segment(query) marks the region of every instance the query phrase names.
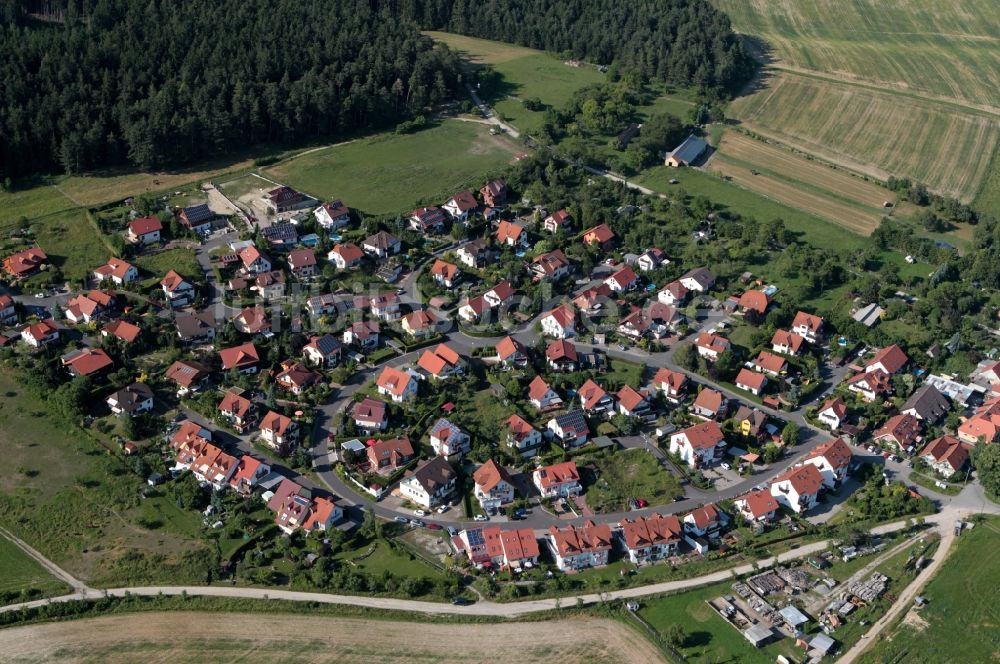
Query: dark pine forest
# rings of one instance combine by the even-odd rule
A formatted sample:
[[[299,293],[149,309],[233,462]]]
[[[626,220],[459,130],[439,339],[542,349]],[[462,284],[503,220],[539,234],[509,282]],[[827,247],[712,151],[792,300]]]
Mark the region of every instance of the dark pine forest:
[[[394,126],[455,95],[461,80],[460,64],[454,53],[420,34],[419,29],[442,29],[555,51],[718,93],[733,89],[752,69],[726,19],[702,0],[639,2],[596,0],[496,0],[492,2],[383,0],[0,0],[0,180],[48,172],[78,172],[127,163],[144,169],[176,166],[256,145],[290,144]]]

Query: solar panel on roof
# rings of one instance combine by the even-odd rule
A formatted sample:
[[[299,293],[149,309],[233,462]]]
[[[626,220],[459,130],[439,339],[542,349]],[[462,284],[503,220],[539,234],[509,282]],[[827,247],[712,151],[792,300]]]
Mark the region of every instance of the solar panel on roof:
[[[467,531],[467,536],[470,546],[476,546],[483,545],[485,542],[482,529],[475,529]]]

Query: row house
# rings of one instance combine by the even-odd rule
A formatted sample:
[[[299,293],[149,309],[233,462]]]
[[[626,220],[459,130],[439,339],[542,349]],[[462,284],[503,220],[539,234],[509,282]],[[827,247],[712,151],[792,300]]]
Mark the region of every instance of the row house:
[[[558,569],[562,571],[573,571],[593,567],[601,567],[606,566],[613,543],[610,526],[606,524],[596,524],[592,521],[586,521],[581,528],[571,525],[562,528],[550,527],[546,540]]]
[[[618,523],[619,535],[618,541],[625,555],[632,564],[652,563],[676,554],[682,539],[683,531],[682,525],[676,515],[664,515],[657,513],[647,517],[640,517],[633,520],[626,518]]]

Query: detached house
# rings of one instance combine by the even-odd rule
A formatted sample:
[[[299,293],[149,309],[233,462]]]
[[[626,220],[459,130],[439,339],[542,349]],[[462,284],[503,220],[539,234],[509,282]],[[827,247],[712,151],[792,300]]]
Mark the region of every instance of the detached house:
[[[479,205],[473,194],[469,191],[463,191],[456,194],[442,206],[450,218],[457,222],[466,223],[471,215],[476,211]]]
[[[759,290],[750,290],[745,292],[740,296],[738,305],[749,321],[758,321],[762,319],[771,303],[771,298],[766,292]]]
[[[447,457],[467,455],[471,448],[471,441],[470,436],[445,418],[440,418],[431,428],[429,432],[429,441],[436,455]]]
[[[572,226],[572,219],[569,213],[565,209],[561,209],[545,217],[543,221],[543,228],[548,232],[554,234],[561,230],[566,231],[570,230]]]
[[[589,427],[582,411],[576,410],[553,418],[547,423],[547,427],[558,443],[565,449],[582,445],[586,443],[590,434]]]
[[[619,412],[627,417],[635,417],[646,418],[650,413],[650,405],[645,391],[640,392],[628,385],[624,385],[618,392],[616,396],[618,405]]]
[[[410,462],[416,456],[411,442],[407,436],[396,438],[376,441],[367,448],[367,456],[370,468],[375,472],[384,475],[390,475]]]
[[[281,363],[281,371],[275,375],[275,381],[277,385],[291,392],[295,395],[300,395],[307,389],[321,380],[322,376],[294,360],[286,360]]]
[[[817,412],[817,419],[833,432],[839,428],[847,416],[847,406],[841,397],[835,397],[825,402]]]
[[[84,348],[80,350],[75,350],[61,357],[61,365],[74,377],[87,376],[95,376],[101,373],[106,372],[114,366],[113,361],[103,349]]]
[[[909,360],[908,356],[902,350],[899,346],[894,344],[879,351],[865,366],[865,373],[881,371],[891,376],[899,372],[905,367]]]
[[[653,384],[654,388],[659,389],[668,400],[674,403],[682,401],[686,396],[687,386],[689,381],[686,375],[680,372],[664,368],[658,370],[653,379]]]
[[[718,424],[713,419],[692,426],[672,435],[670,441],[670,453],[679,455],[681,460],[693,468],[705,467],[715,461],[725,443],[724,435]]]
[[[824,322],[822,318],[799,310],[793,320],[792,327],[792,332],[806,339],[811,343],[815,343],[821,338]]]
[[[562,406],[563,401],[559,395],[548,384],[540,375],[536,375],[529,385],[528,392],[529,401],[535,408],[543,412],[556,409]]]
[[[637,268],[641,271],[645,272],[653,270],[665,264],[669,264],[670,261],[666,259],[666,255],[664,251],[658,248],[652,248],[640,255],[635,261]]]
[[[906,453],[924,440],[921,435],[922,427],[921,419],[909,414],[900,413],[888,419],[886,423],[875,432],[874,440],[885,445],[893,446],[901,453]]]
[[[690,270],[679,278],[679,282],[689,291],[693,291],[701,293],[706,292],[712,288],[716,282],[716,278],[714,274],[705,267],[701,267]]]
[[[774,520],[780,507],[779,503],[766,487],[738,498],[734,502],[739,514],[750,523],[762,523]]]
[[[439,344],[436,348],[425,350],[418,360],[418,367],[424,371],[435,380],[442,380],[463,373],[465,368],[465,363],[460,355],[450,347],[445,344]]]
[[[676,554],[683,536],[683,528],[676,515],[664,515],[656,513],[648,517],[640,517],[634,520],[626,518],[618,523],[621,547],[629,561],[633,564],[652,563]]]
[[[621,293],[633,290],[638,286],[639,278],[631,267],[625,266],[614,273],[603,282],[610,288],[612,292]]]
[[[325,230],[333,230],[347,226],[350,222],[350,209],[339,200],[335,200],[329,203],[324,204],[315,210],[313,214],[321,228]]]
[[[172,270],[161,280],[160,285],[164,294],[165,300],[171,308],[181,307],[190,304],[195,298],[196,291],[193,285],[187,281],[176,272]]]
[[[367,397],[361,401],[354,404],[351,411],[351,417],[354,423],[355,427],[367,432],[384,430],[388,427],[387,404],[382,401]]]
[[[431,509],[447,501],[455,489],[457,475],[448,462],[444,457],[438,456],[417,467],[414,471],[408,472],[406,477],[399,484],[400,496],[426,509]]]
[[[560,279],[569,275],[572,270],[572,265],[570,261],[560,249],[555,249],[553,251],[541,254],[527,267],[532,276],[533,281],[540,281],[549,279],[554,280]]]
[[[723,394],[716,390],[706,387],[699,392],[692,406],[692,412],[696,415],[708,419],[718,419],[725,416],[728,409],[728,405],[727,400]]]
[[[489,264],[495,256],[495,252],[489,248],[485,241],[481,239],[477,239],[466,243],[457,250],[456,255],[458,259],[462,264],[474,269],[482,268]]]
[[[210,232],[216,221],[216,214],[209,208],[207,204],[199,204],[185,207],[178,213],[178,218],[182,226],[199,235],[204,235]]]
[[[425,234],[430,233],[436,233],[442,231],[447,219],[444,212],[439,208],[435,206],[426,206],[412,211],[409,217],[409,225],[412,230]]]
[[[92,290],[85,294],[81,293],[68,302],[65,312],[66,319],[77,324],[90,322],[105,315],[114,306],[114,297],[108,293],[100,290]]]
[[[393,402],[402,403],[416,396],[418,388],[417,380],[410,373],[387,366],[384,367],[376,380],[377,389],[379,394],[390,397]]]
[[[128,223],[127,228],[126,238],[129,242],[141,244],[154,244],[159,242],[161,238],[162,224],[158,218],[154,216],[147,216],[134,219]]]
[[[21,338],[25,343],[34,348],[39,348],[58,341],[60,336],[60,331],[52,319],[45,319],[33,324],[25,326],[20,333]]]
[[[588,521],[580,528],[571,525],[560,529],[554,526],[550,527],[547,542],[557,567],[562,571],[571,571],[593,567],[601,567],[607,564],[609,554],[612,548],[612,539],[610,527],[606,524],[597,525],[592,521]]]
[[[574,336],[576,332],[575,325],[576,319],[575,312],[567,304],[562,304],[548,312],[541,320],[541,326],[543,334],[559,339],[563,339]]]
[[[784,374],[787,370],[787,363],[785,359],[777,355],[762,350],[753,362],[753,370],[764,373],[774,377]]]
[[[506,440],[508,445],[513,448],[523,457],[534,456],[542,445],[543,441],[541,433],[520,416],[515,414],[505,421],[507,432]]]
[[[329,334],[325,334],[321,336],[314,336],[310,340],[302,349],[303,356],[306,361],[313,366],[328,368],[336,366],[340,361],[342,349],[341,343],[333,336]]]
[[[406,315],[402,319],[401,327],[408,334],[415,337],[426,336],[431,336],[437,332],[438,317],[430,310],[418,310]]]
[[[182,342],[189,345],[194,344],[206,343],[215,338],[216,322],[211,312],[203,312],[183,315],[179,315],[174,319],[178,337]]]
[[[342,270],[354,268],[360,265],[361,261],[364,256],[364,252],[356,245],[352,243],[338,243],[328,252],[327,259],[334,264],[337,268]]]
[[[317,263],[315,255],[313,251],[309,249],[292,250],[288,255],[288,261],[289,267],[293,275],[300,279],[304,279],[315,275],[317,271]]]
[[[736,388],[748,391],[758,397],[763,391],[767,383],[767,377],[763,374],[745,368],[740,370],[735,380]]]
[[[502,205],[506,202],[509,191],[508,187],[505,181],[498,179],[487,182],[480,190],[480,193],[486,206],[495,208]]]
[[[992,443],[1000,439],[1000,399],[994,398],[986,402],[976,410],[974,414],[959,425],[957,432],[959,440],[975,445],[980,442]]]
[[[246,374],[253,374],[258,371],[260,358],[259,353],[253,343],[246,343],[239,346],[224,349],[219,351],[219,355],[222,365],[223,371],[228,371],[233,370],[239,373]]]
[[[497,243],[502,246],[508,246],[518,248],[528,246],[528,236],[527,232],[520,224],[504,220],[499,223],[496,233]]]
[[[659,302],[666,305],[677,306],[682,304],[686,301],[688,294],[688,290],[679,280],[668,283],[668,284],[657,292],[657,298]]]
[[[101,331],[102,338],[115,338],[126,344],[130,344],[136,341],[141,333],[141,327],[120,319],[112,322],[105,326]]]
[[[525,367],[528,362],[528,357],[527,352],[523,345],[511,336],[505,336],[496,346],[497,353],[496,358],[498,363],[505,367]]]
[[[603,250],[609,250],[613,248],[616,242],[617,237],[610,227],[606,224],[601,224],[586,231],[583,235],[583,243],[590,246],[597,246]]]
[[[238,255],[242,264],[242,269],[248,274],[260,274],[272,271],[272,263],[269,257],[251,244],[240,251]]]
[[[114,414],[132,417],[152,410],[154,405],[154,396],[152,391],[145,383],[135,382],[113,393],[106,399],[106,403]]]
[[[111,280],[115,285],[120,286],[136,281],[139,277],[139,273],[138,268],[118,258],[110,258],[107,264],[96,269],[93,274],[96,281],[101,282],[105,280]]]
[[[891,395],[894,389],[892,384],[891,375],[879,369],[873,371],[860,373],[847,380],[848,390],[860,394],[865,401],[872,402],[879,398],[884,398]]]
[[[490,308],[497,308],[511,303],[516,294],[515,290],[509,281],[502,281],[484,293],[483,296]]]
[[[182,396],[190,392],[196,391],[202,387],[210,376],[210,372],[206,367],[199,363],[189,361],[179,360],[172,363],[165,373],[165,377],[175,383],[178,387],[178,395]]]
[[[946,397],[939,392],[937,388],[932,385],[925,385],[916,390],[900,409],[900,413],[912,415],[918,419],[932,423],[936,422],[946,415],[951,409],[950,403]]]
[[[578,365],[578,354],[573,343],[565,340],[556,340],[549,343],[545,352],[547,364],[555,371],[566,372],[571,372],[576,370]]]
[[[567,461],[557,464],[535,468],[532,475],[532,480],[543,499],[552,498],[562,498],[579,494],[582,490],[579,471],[574,461]]]
[[[770,487],[771,494],[779,504],[795,512],[800,514],[815,507],[821,490],[823,486],[823,478],[818,468],[811,464],[807,464],[789,469],[777,477]]]
[[[787,355],[798,356],[806,339],[800,335],[786,330],[777,330],[772,337],[771,343],[773,352]]]
[[[12,278],[16,280],[25,278],[44,268],[47,263],[47,255],[40,247],[36,246],[13,254],[8,256],[3,259],[3,270]]]
[[[365,253],[381,258],[398,254],[401,249],[401,241],[385,231],[380,231],[364,240],[361,247]]]
[[[592,380],[588,379],[578,390],[578,394],[581,406],[587,414],[609,417],[614,413],[615,407],[615,401],[607,392]]]
[[[823,478],[823,484],[829,489],[836,489],[845,480],[853,458],[853,454],[850,448],[842,438],[834,438],[814,448],[810,454],[801,463],[814,465],[820,472]]]
[[[683,527],[685,532],[695,537],[707,537],[715,540],[719,534],[719,530],[728,518],[712,504],[708,504],[693,510],[683,518]]]
[[[271,271],[258,274],[255,280],[254,288],[262,299],[269,300],[284,297],[286,285],[285,273],[281,271]]]
[[[491,459],[479,466],[473,474],[474,486],[474,494],[484,511],[488,513],[494,513],[505,505],[509,504],[515,500],[515,488],[508,471]]]
[[[252,401],[244,396],[243,390],[236,388],[231,388],[225,392],[218,408],[221,416],[239,433],[246,433],[256,421],[256,410]]]
[[[436,283],[447,288],[453,288],[461,279],[462,273],[456,265],[437,259],[432,266],[430,272]]]
[[[370,309],[373,316],[383,321],[390,322],[397,320],[401,317],[400,308],[400,300],[398,294],[392,292],[390,293],[384,293],[371,298],[370,303]]]
[[[268,446],[282,454],[286,453],[299,442],[300,430],[297,422],[285,416],[270,410],[260,421],[260,432],[261,438]]]
[[[969,460],[969,452],[972,446],[954,437],[945,435],[930,442],[920,453],[920,458],[942,476],[948,478],[962,471],[965,467]]]
[[[730,348],[730,343],[728,339],[715,334],[702,332],[698,334],[695,341],[696,347],[699,355],[707,360],[712,362],[716,361],[721,354]]]
[[[0,325],[16,322],[17,316],[16,304],[13,298],[8,295],[2,294],[0,297]]]
[[[377,347],[379,343],[380,327],[378,323],[374,321],[356,321],[347,327],[344,331],[342,336],[342,340],[345,345],[354,346],[362,350],[369,350]]]
[[[236,329],[245,334],[254,335],[266,335],[270,333],[271,329],[271,325],[267,315],[266,309],[261,305],[244,308],[233,320],[233,324]]]

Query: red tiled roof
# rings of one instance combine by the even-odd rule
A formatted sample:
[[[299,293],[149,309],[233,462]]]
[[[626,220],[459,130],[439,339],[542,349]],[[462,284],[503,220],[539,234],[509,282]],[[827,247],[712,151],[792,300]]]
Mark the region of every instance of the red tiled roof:
[[[588,552],[610,550],[612,545],[611,529],[608,524],[596,524],[592,521],[588,521],[580,528],[571,525],[562,529],[552,526],[549,531],[556,549],[561,556],[570,556]]]
[[[664,515],[656,513],[648,517],[639,517],[633,521],[625,517],[619,524],[624,542],[629,549],[640,549],[655,545],[662,545],[680,542],[683,531],[680,521],[676,515]]]
[[[542,488],[549,488],[554,486],[571,482],[579,482],[580,476],[576,463],[572,461],[567,461],[561,463],[538,468],[535,472],[538,473],[538,481]]]
[[[692,448],[697,449],[707,449],[715,446],[725,438],[719,425],[714,421],[710,420],[689,427],[679,432],[684,435]]]
[[[814,334],[819,332],[823,325],[823,320],[821,317],[801,311],[799,311],[793,320],[792,327],[799,327],[804,326]]]
[[[72,358],[63,360],[63,364],[75,375],[80,376],[88,376],[113,366],[113,362],[106,352],[101,349],[86,348],[77,353]]]
[[[646,401],[645,396],[628,385],[624,385],[617,393],[617,398],[622,408],[629,412],[633,411]]]
[[[442,278],[448,280],[454,279],[458,272],[458,267],[455,265],[439,259],[436,259],[431,268],[431,274]]]
[[[508,336],[502,339],[496,346],[497,354],[501,361],[505,361],[515,354],[526,354],[523,345],[512,337]]]
[[[473,474],[473,478],[476,485],[484,492],[490,492],[502,481],[512,485],[512,481],[508,471],[490,458],[488,461],[478,467]]]
[[[288,254],[288,262],[291,269],[296,270],[300,269],[304,267],[315,266],[317,263],[314,252],[309,249],[300,249],[292,251]]]
[[[759,290],[751,290],[743,293],[740,297],[739,302],[739,306],[746,310],[752,311],[758,314],[764,314],[771,300],[769,295]]]
[[[376,382],[379,387],[396,396],[401,396],[405,391],[412,378],[408,373],[399,370],[392,367],[386,366],[379,375]]]
[[[510,242],[517,242],[524,232],[524,228],[520,225],[509,221],[503,220],[498,226],[496,233],[497,242],[503,244]]]
[[[747,494],[740,499],[746,503],[746,509],[755,519],[775,511],[779,509],[779,505],[774,497],[767,488]]]
[[[572,327],[575,323],[575,313],[569,306],[562,304],[549,311],[546,315],[546,317],[550,316],[554,318],[559,325],[564,328]]]
[[[529,398],[536,401],[542,399],[551,389],[547,382],[539,375],[537,374],[530,384],[528,392]]]
[[[37,269],[48,260],[44,251],[40,247],[35,246],[4,258],[3,263],[3,270],[13,276],[17,277]]]
[[[801,335],[785,330],[777,330],[774,334],[771,341],[772,346],[787,346],[793,354],[798,353],[805,340]]]
[[[689,515],[692,519],[695,525],[699,530],[703,530],[719,520],[719,515],[718,511],[713,504],[707,504],[690,512]]]
[[[185,279],[174,270],[170,270],[160,283],[163,288],[168,292],[173,292],[185,283]]]
[[[827,411],[828,409],[832,409],[834,415],[839,419],[843,419],[847,412],[847,406],[841,397],[835,397],[830,399],[823,404],[817,412],[820,413]]]
[[[566,340],[555,340],[548,345],[546,349],[546,355],[547,359],[552,361],[569,360],[576,362],[578,358],[577,352],[574,344]]]
[[[598,405],[600,401],[604,399],[608,396],[606,391],[598,385],[590,378],[578,389],[578,393],[581,398],[583,407],[588,410],[592,409]]]
[[[849,446],[840,438],[836,438],[825,442],[815,448],[805,459],[825,458],[831,467],[836,470],[842,469],[850,465],[853,455]]]
[[[908,356],[905,353],[898,345],[894,344],[879,351],[865,366],[870,367],[880,363],[889,374],[895,374],[905,366],[909,360]]]
[[[709,388],[705,388],[700,391],[695,400],[693,405],[697,408],[705,409],[713,412],[717,412],[721,409],[724,399],[724,395],[720,392]]]
[[[666,368],[662,368],[658,370],[653,379],[653,385],[659,387],[665,384],[675,391],[681,389],[686,383],[688,379],[686,375],[680,372],[671,370]],[[721,398],[720,403],[721,406]]]
[[[822,475],[814,465],[806,464],[807,465],[797,466],[789,469],[774,480],[775,485],[788,480],[798,495],[813,495],[818,493],[822,485],[823,481]]]
[[[148,216],[135,219],[129,222],[128,225],[131,234],[137,237],[150,233],[162,230],[162,224],[158,218],[154,216]]]
[[[756,390],[760,390],[765,384],[767,380],[766,376],[743,367],[738,374],[735,380],[736,387],[744,387]]]
[[[236,417],[244,417],[249,411],[252,405],[251,401],[245,397],[232,391],[226,391],[219,405],[220,412],[232,413]]]
[[[250,366],[259,362],[259,354],[253,343],[246,343],[239,346],[224,349],[219,351],[219,355],[222,363],[223,370],[229,370],[235,368],[241,368]]]
[[[944,462],[949,464],[955,472],[963,468],[968,460],[970,446],[952,436],[944,435],[930,442],[920,453],[920,457],[931,456],[937,462]]]
[[[127,343],[131,343],[135,341],[141,332],[141,328],[133,324],[123,320],[118,320],[109,324],[104,328],[104,332],[123,340]]]
[[[781,372],[785,368],[787,363],[784,358],[766,351],[761,351],[754,362],[755,368],[764,371],[771,372],[776,374]]]
[[[607,224],[601,224],[592,228],[585,232],[583,237],[585,243],[590,244],[597,242],[602,244],[616,238],[615,234]]]
[[[292,420],[286,416],[280,414],[270,410],[261,420],[260,425],[261,430],[268,430],[273,431],[275,435],[283,435],[291,424]]]

